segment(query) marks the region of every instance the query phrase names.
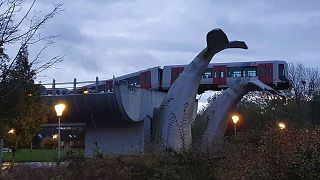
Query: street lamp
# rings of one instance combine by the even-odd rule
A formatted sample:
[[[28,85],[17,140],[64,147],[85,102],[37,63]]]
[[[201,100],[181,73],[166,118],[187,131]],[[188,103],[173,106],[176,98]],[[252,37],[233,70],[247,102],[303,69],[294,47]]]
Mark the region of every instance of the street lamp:
[[[9,134],[14,134],[15,130],[15,128],[14,130],[13,128],[9,130],[8,133]]]
[[[58,135],[56,134],[55,133],[52,137],[54,140],[58,138]]]
[[[286,128],[286,124],[282,122],[278,122],[280,123],[278,125],[281,130],[285,129]]]
[[[238,115],[233,115],[232,118],[232,120],[234,124],[234,133],[236,136],[236,127],[237,123],[239,120],[240,119]]]
[[[55,105],[55,110],[58,117],[58,158],[60,158],[61,144],[61,140],[60,125],[60,118],[62,115],[65,108],[65,104],[60,103],[60,104]]]

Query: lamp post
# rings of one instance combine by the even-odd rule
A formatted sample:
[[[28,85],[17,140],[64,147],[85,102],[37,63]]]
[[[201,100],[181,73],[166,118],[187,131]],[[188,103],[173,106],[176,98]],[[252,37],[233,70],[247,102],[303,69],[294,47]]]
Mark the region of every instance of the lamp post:
[[[11,145],[12,143],[11,148],[12,155],[11,158],[11,162],[13,163],[15,158],[16,146],[15,148],[16,142],[16,140],[14,136],[15,134],[15,129],[13,128],[11,128],[8,132],[9,135],[11,140],[12,140]]]
[[[65,108],[65,104],[60,103],[60,104],[55,105],[55,110],[58,117],[58,158],[60,158],[61,150],[61,140],[60,125],[60,119]]]
[[[232,118],[232,120],[234,124],[234,133],[236,136],[236,127],[237,123],[239,120],[240,119],[238,115],[233,115]]]

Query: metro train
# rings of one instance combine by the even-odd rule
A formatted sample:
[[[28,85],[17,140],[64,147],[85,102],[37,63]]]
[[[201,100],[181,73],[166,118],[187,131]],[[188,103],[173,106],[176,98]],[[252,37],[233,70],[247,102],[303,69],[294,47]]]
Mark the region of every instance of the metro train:
[[[255,78],[272,87],[279,90],[289,88],[290,84],[288,78],[288,64],[284,61],[274,60],[276,61],[265,61],[243,62],[221,63],[213,63],[209,64],[207,70],[202,75],[202,77],[198,92],[200,94],[207,90],[219,90],[228,88],[231,85],[239,78]],[[98,82],[98,92],[106,92],[113,91],[113,83],[119,81],[125,81],[131,87],[139,87],[152,90],[167,91],[182,72],[187,65],[173,65],[169,66],[165,66],[162,68],[158,67],[154,67],[133,73],[107,80]],[[91,92],[95,92],[95,85],[90,85],[81,88],[85,88]]]

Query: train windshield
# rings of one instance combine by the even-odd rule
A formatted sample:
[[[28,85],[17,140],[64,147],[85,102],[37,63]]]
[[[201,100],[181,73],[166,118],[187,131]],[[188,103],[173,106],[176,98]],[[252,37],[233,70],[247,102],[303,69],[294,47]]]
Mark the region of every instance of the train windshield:
[[[279,71],[279,76],[280,80],[286,80],[285,73],[286,75],[285,68],[284,64],[279,64],[278,73]]]

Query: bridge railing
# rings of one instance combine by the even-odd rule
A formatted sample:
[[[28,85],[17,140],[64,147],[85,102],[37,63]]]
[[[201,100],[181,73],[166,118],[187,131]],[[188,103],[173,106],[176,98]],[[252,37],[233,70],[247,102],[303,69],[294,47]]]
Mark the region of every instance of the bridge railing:
[[[41,83],[41,95],[44,96],[49,95],[53,96],[58,95],[76,94],[97,93],[113,92],[113,89],[107,89],[107,86],[106,81],[108,80],[101,80],[100,81],[98,77],[96,77],[95,81],[84,81],[78,82],[76,78],[74,78],[73,82],[58,82],[57,83],[55,79],[53,79],[52,83]],[[114,86],[115,79],[114,77],[113,80],[113,84]]]

